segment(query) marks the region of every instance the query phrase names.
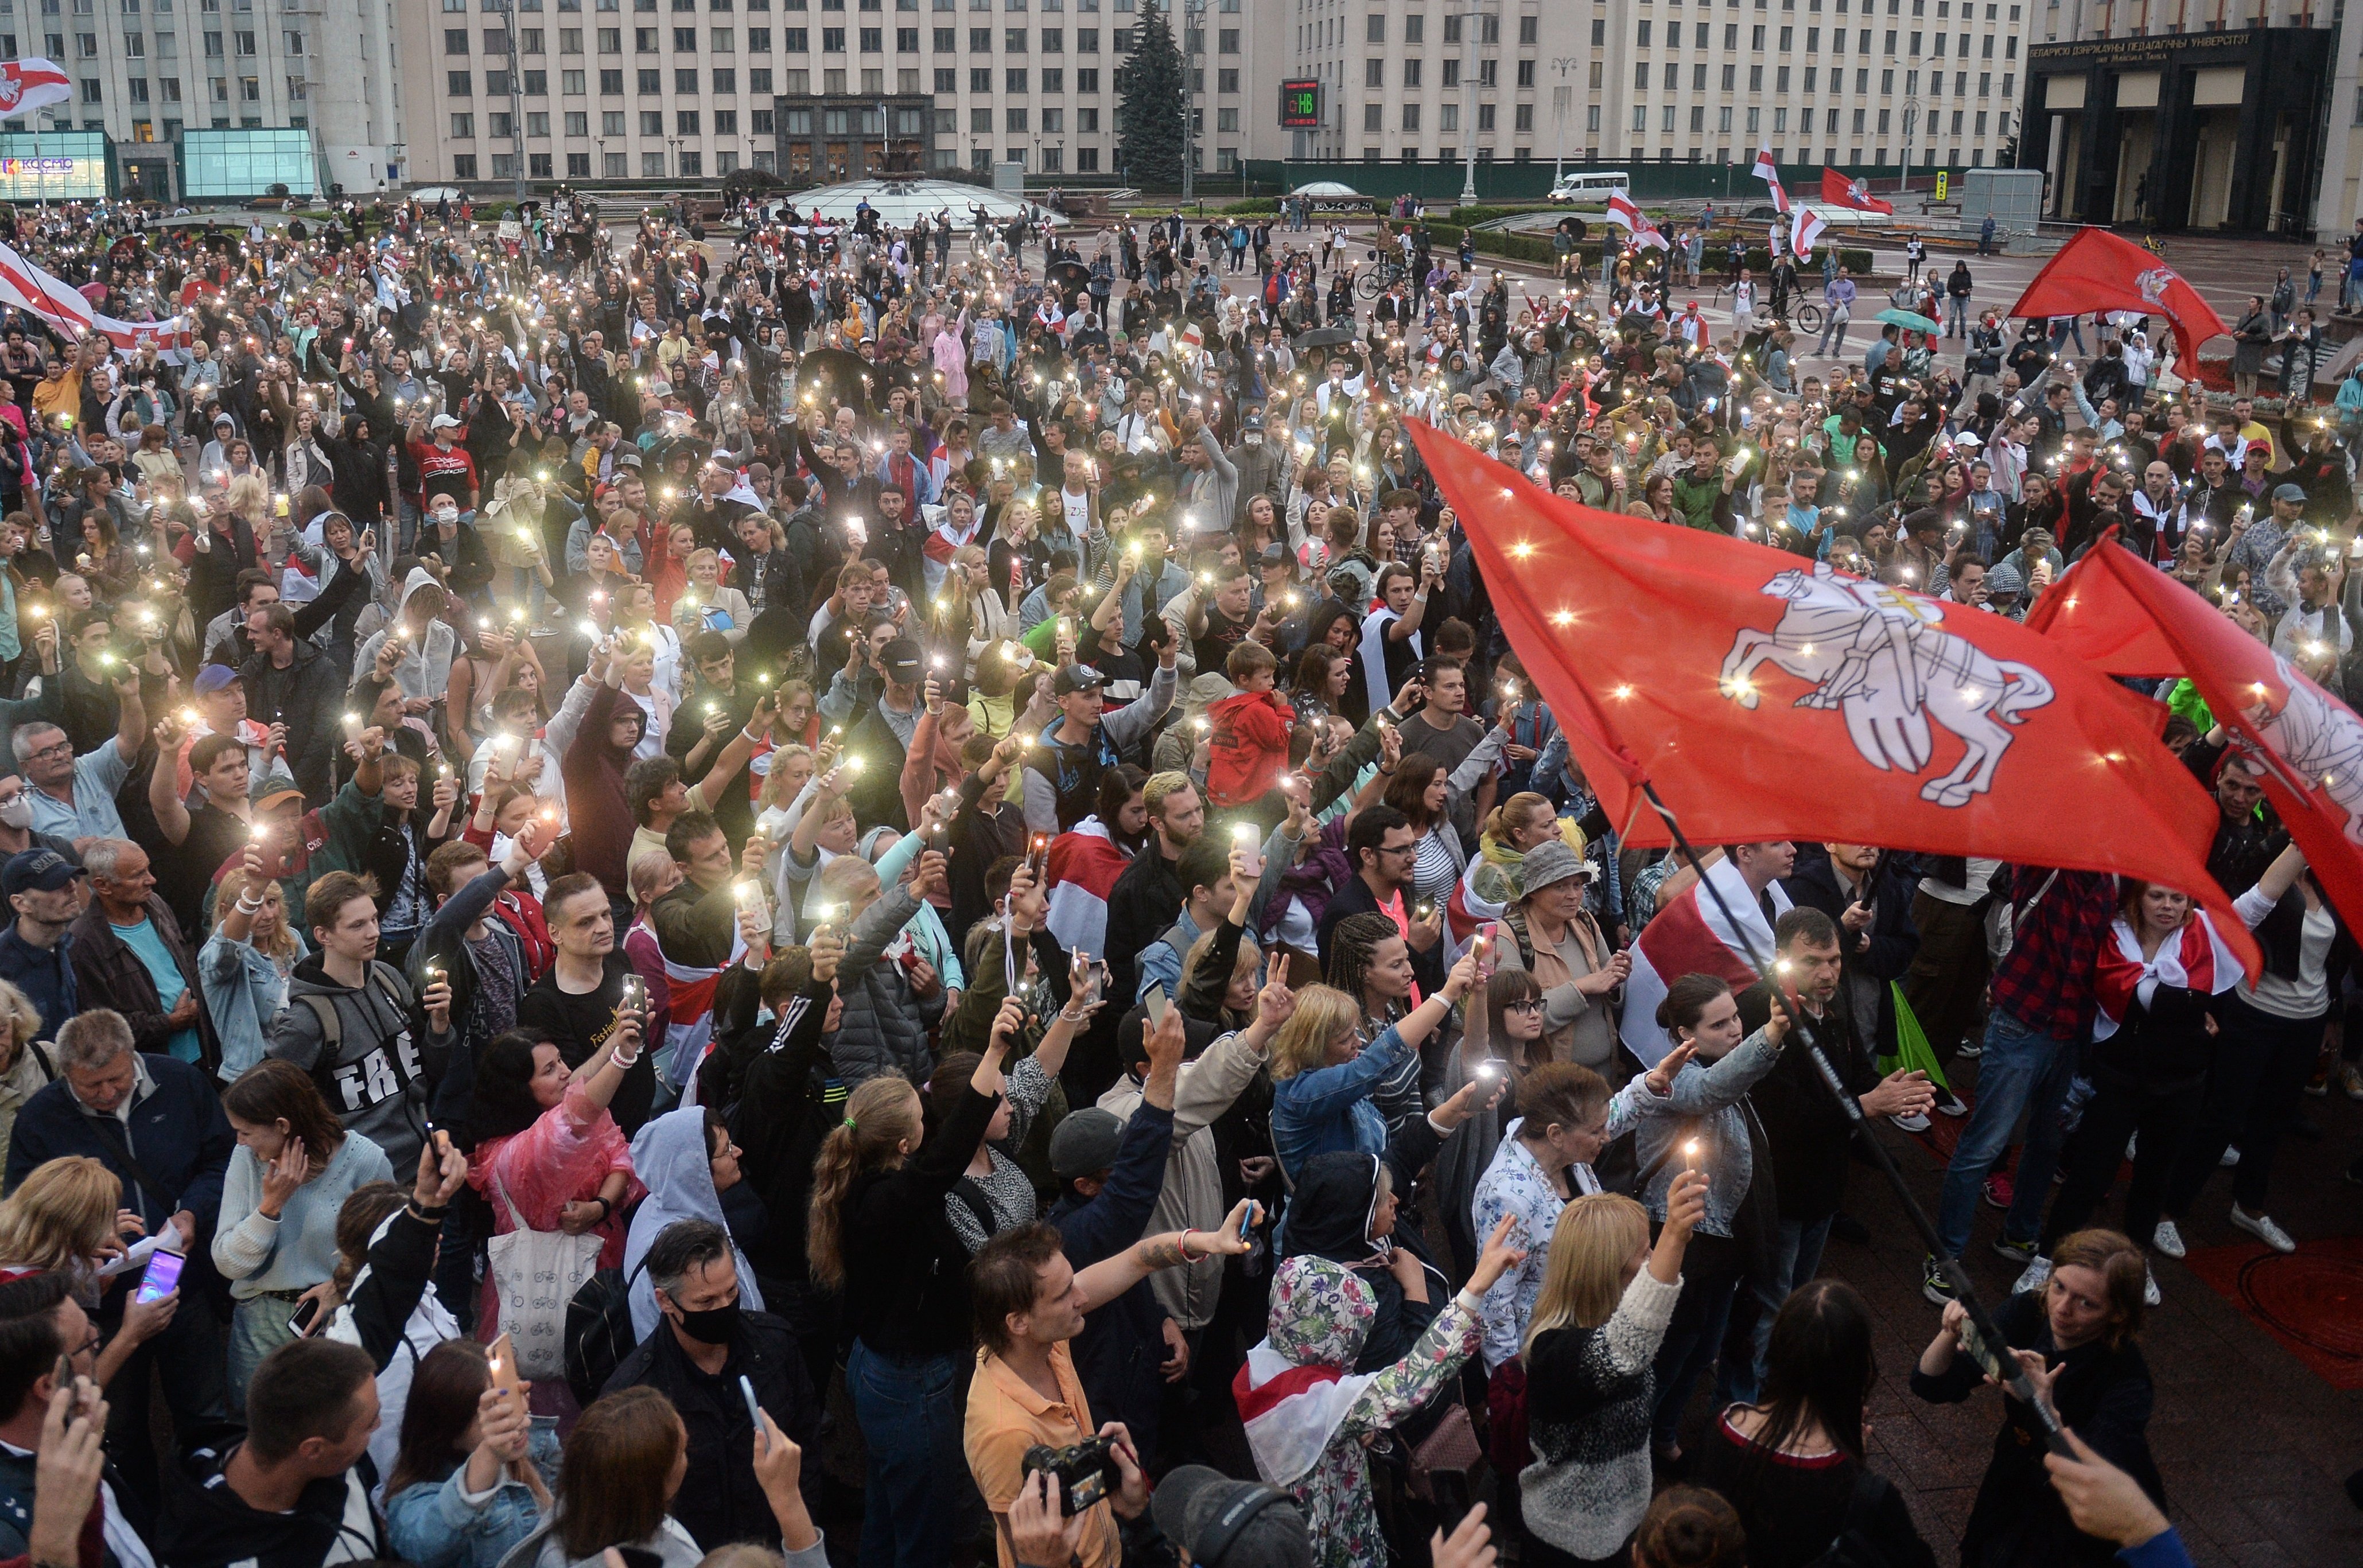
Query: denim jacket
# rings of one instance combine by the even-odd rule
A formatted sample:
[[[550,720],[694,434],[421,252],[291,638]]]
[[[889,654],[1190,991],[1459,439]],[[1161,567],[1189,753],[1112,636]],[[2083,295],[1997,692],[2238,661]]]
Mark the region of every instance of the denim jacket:
[[[220,1078],[230,1082],[261,1059],[267,1047],[269,1021],[286,1005],[287,981],[272,958],[247,941],[234,941],[217,931],[201,949],[196,965],[203,999],[215,1021],[221,1046]]]
[[[1697,1229],[1708,1234],[1730,1238],[1732,1222],[1749,1189],[1753,1173],[1746,1111],[1739,1102],[1779,1060],[1781,1050],[1760,1029],[1715,1063],[1692,1060],[1682,1067],[1665,1099],[1644,1099],[1645,1116],[1636,1132],[1636,1154],[1648,1181],[1645,1202],[1654,1219],[1664,1220],[1670,1183],[1685,1165],[1681,1144],[1694,1138],[1700,1145],[1696,1165],[1708,1177],[1704,1214]]]
[[[1307,1160],[1316,1154],[1346,1150],[1378,1155],[1386,1151],[1387,1126],[1373,1098],[1409,1049],[1396,1027],[1390,1027],[1349,1062],[1298,1074],[1274,1083],[1271,1124],[1275,1152],[1284,1176],[1292,1187]]]
[[[407,1486],[386,1501],[389,1541],[396,1556],[421,1568],[495,1568],[503,1557],[543,1523],[543,1514],[528,1486],[505,1474],[489,1496],[472,1499],[464,1491],[465,1462],[456,1463],[441,1483],[419,1482]],[[560,1458],[553,1418],[535,1417],[532,1421],[527,1454],[548,1485],[554,1487]]]

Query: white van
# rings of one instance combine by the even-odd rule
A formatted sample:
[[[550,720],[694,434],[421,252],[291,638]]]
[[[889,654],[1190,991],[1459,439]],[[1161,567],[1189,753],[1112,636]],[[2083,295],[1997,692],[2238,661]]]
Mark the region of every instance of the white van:
[[[1611,193],[1630,187],[1630,174],[1625,171],[1592,171],[1563,174],[1548,194],[1548,201],[1558,204],[1581,203],[1590,204],[1604,204]]]

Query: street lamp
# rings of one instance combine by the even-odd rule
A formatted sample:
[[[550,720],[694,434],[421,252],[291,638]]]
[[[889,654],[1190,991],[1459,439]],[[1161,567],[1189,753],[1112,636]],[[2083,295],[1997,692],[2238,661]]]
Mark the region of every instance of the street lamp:
[[[1577,57],[1559,57],[1550,61],[1554,71],[1560,80],[1560,84],[1554,89],[1553,110],[1557,141],[1555,151],[1554,183],[1563,177],[1565,120],[1570,107],[1572,89],[1568,81],[1581,62]]]
[[[508,94],[510,105],[514,199],[521,204],[528,194],[524,134],[523,94],[518,61],[518,18],[515,0],[499,0],[499,6],[507,25],[505,28]]]
[[[1198,147],[1198,74],[1194,62],[1203,41],[1204,0],[1184,0],[1182,50],[1184,68],[1184,148],[1182,200],[1185,204],[1193,199]]]
[[[1464,46],[1462,125],[1464,147],[1464,185],[1459,200],[1462,204],[1474,205],[1479,198],[1475,181],[1476,157],[1477,81],[1479,71],[1479,41],[1482,13],[1479,0],[1470,0],[1464,18]]]

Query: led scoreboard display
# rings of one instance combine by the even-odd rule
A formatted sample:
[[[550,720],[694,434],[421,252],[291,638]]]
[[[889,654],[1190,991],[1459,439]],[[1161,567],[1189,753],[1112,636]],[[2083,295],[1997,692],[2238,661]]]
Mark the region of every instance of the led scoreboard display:
[[[1281,83],[1280,126],[1284,128],[1319,128],[1322,124],[1322,84],[1317,79],[1291,79]]]

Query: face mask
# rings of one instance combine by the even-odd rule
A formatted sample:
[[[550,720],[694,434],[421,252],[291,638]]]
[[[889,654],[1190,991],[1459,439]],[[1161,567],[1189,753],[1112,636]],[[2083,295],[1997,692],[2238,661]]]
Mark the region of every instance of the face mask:
[[[15,798],[0,804],[0,823],[15,829],[22,829],[29,827],[32,813],[29,801],[21,792]]]
[[[438,527],[456,525],[458,520],[457,512],[438,510],[434,514],[435,522]]]
[[[694,1312],[674,1304],[682,1331],[699,1343],[716,1346],[729,1343],[738,1325],[741,1309],[739,1301],[736,1298],[723,1307]]]

